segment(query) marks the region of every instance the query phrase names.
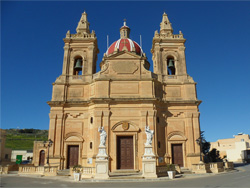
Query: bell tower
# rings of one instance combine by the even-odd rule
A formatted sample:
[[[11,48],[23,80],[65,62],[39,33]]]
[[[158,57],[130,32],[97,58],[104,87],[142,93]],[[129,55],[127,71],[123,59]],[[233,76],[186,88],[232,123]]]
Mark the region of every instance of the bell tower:
[[[159,126],[158,130],[159,136],[159,142],[165,143],[165,152],[164,157],[171,163],[175,163],[179,160],[176,156],[180,154],[183,158],[178,163],[182,166],[189,166],[199,161],[200,149],[199,145],[195,141],[200,137],[199,112],[199,105],[201,101],[197,99],[196,88],[196,82],[187,74],[185,54],[185,40],[181,31],[177,34],[173,34],[173,28],[166,13],[164,13],[162,17],[162,21],[160,24],[160,32],[156,31],[153,38],[153,42],[151,51],[153,55],[154,72],[157,76],[160,85],[160,89],[156,89],[156,93],[161,93],[163,103],[161,107],[162,109],[157,109],[159,114],[162,113],[163,118],[167,125],[163,129]],[[160,136],[162,132],[165,132],[166,138]],[[163,151],[159,150],[159,156],[163,155]],[[175,139],[173,135],[178,135]],[[160,112],[163,108],[165,110]],[[177,152],[177,148],[180,147]]]
[[[52,101],[63,101],[67,100],[68,88],[72,85],[85,85],[91,83],[93,79],[93,74],[96,74],[96,69],[97,55],[99,51],[97,44],[97,40],[94,30],[90,34],[89,26],[90,24],[87,19],[87,13],[83,12],[77,27],[76,30],[76,34],[72,34],[68,31],[65,38],[63,39],[65,44],[64,49],[64,55],[63,64],[62,75],[57,78],[54,84],[53,89]]]
[[[97,55],[99,52],[97,44],[97,40],[94,30],[90,34],[89,25],[90,25],[88,21],[86,12],[83,12],[80,20],[76,29],[77,34],[71,34],[69,30],[66,34],[66,38],[63,39],[65,43],[64,50],[64,55],[63,68],[62,75],[64,81],[65,79],[70,82],[75,82],[75,81],[83,83],[87,82],[88,83],[92,81],[92,76],[96,71],[96,67]]]
[[[162,17],[162,21],[160,24],[160,32],[159,34],[157,30],[155,32],[153,40],[153,45],[151,51],[153,55],[154,73],[156,73],[158,76],[159,81],[167,82],[170,79],[177,79],[182,80],[187,78],[186,64],[185,57],[185,46],[184,44],[186,40],[183,37],[183,35],[181,31],[177,34],[173,34],[173,29],[171,24],[165,11]]]

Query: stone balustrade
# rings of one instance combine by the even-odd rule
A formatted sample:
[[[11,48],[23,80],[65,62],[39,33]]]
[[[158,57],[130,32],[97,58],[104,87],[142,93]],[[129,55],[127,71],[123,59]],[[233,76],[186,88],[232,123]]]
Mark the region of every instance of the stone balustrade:
[[[82,178],[93,178],[95,174],[95,167],[83,167],[82,170]]]
[[[33,166],[19,166],[19,170],[18,174],[43,174],[44,172],[44,167],[37,166],[39,167]]]
[[[0,166],[0,174],[8,174],[9,168],[8,166]]]
[[[93,178],[95,174],[95,167],[78,167],[77,170],[79,170],[81,174],[81,178]],[[70,170],[70,175],[73,176],[74,170],[73,172],[73,167],[71,167]]]
[[[56,176],[58,168],[57,166],[45,166],[47,167],[41,166],[21,166],[20,165],[18,174],[38,174],[48,176]]]
[[[59,167],[57,166],[45,166],[44,169],[44,175],[47,176],[56,176],[57,175],[57,171]]]

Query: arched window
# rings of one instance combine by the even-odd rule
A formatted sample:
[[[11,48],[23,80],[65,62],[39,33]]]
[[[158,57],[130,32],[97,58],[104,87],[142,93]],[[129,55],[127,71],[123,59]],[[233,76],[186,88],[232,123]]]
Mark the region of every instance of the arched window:
[[[174,58],[172,57],[168,57],[167,59],[167,63],[168,75],[175,75],[176,74],[175,63]]]
[[[82,75],[82,58],[81,57],[77,57],[76,59],[75,57],[74,64],[74,69],[73,74],[76,75]]]

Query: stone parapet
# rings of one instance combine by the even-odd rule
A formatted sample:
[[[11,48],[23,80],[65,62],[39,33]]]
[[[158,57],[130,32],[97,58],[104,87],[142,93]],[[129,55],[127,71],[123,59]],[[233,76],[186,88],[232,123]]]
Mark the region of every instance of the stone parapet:
[[[217,173],[222,172],[224,171],[223,162],[216,162],[214,163],[209,163],[210,167],[210,171],[213,173]]]
[[[197,164],[192,164],[192,172],[196,174],[198,174],[209,173],[210,171],[210,165],[205,163],[199,163]]]
[[[233,170],[234,169],[234,165],[233,162],[224,162],[224,169]]]

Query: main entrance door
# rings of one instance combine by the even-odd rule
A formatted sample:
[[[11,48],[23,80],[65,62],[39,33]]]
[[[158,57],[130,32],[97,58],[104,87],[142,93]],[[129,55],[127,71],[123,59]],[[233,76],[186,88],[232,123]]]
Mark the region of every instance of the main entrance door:
[[[78,160],[79,150],[79,146],[77,145],[70,145],[68,146],[68,150],[67,165],[67,169],[69,169],[69,167],[73,166],[78,165]]]
[[[183,155],[182,144],[172,144],[172,162],[173,164],[177,164],[181,167],[183,167]]]
[[[119,136],[117,139],[117,169],[134,169],[134,162],[133,145],[133,136]]]
[[[39,162],[39,166],[44,166],[45,156],[45,151],[43,150],[40,151]]]

